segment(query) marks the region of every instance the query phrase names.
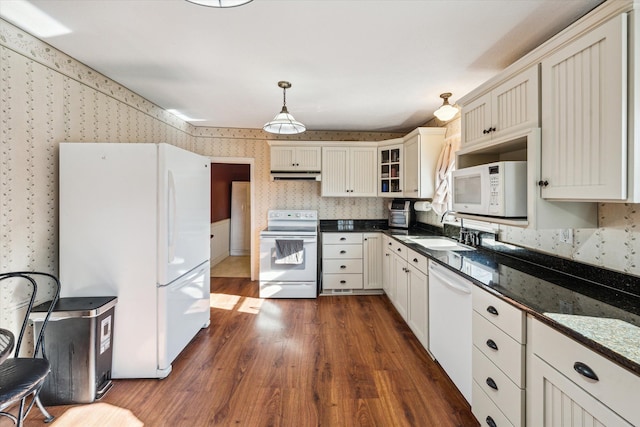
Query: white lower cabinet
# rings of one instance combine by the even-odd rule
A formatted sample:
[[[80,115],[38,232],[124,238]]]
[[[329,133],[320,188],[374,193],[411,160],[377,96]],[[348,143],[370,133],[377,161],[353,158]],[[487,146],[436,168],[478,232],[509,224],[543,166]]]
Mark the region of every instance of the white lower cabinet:
[[[426,257],[408,248],[407,255],[407,270],[408,276],[407,280],[408,296],[408,316],[407,323],[424,348],[428,350],[428,339],[429,335],[428,327],[429,323],[428,310],[429,305],[428,300],[428,262]]]
[[[473,298],[473,315],[472,319],[473,339],[472,368],[474,383],[472,389],[472,411],[481,424],[491,427],[502,426],[524,427],[525,420],[525,317],[522,311],[474,285],[472,290]]]
[[[370,232],[366,233],[363,233],[363,289],[381,289],[383,280],[382,265],[380,262],[382,251],[382,234],[378,232]]]
[[[395,287],[394,298],[392,301],[396,309],[404,320],[407,321],[408,315],[408,297],[409,299],[408,291],[408,278],[406,265],[406,260],[404,257],[405,250],[393,254],[392,265],[392,274]]]
[[[382,259],[382,282],[383,290],[392,302],[395,297],[395,281],[392,275],[392,262],[394,254],[391,245],[393,244],[390,237],[386,235],[383,235],[382,246],[382,250],[383,254]]]
[[[363,233],[337,233],[325,232],[322,236],[322,285],[323,291],[363,289]]]
[[[640,384],[640,378],[596,353],[579,343],[537,320],[530,317],[529,321],[531,333],[528,372],[528,425],[539,427],[563,427],[602,426],[611,427],[640,426],[640,412],[638,408]]]

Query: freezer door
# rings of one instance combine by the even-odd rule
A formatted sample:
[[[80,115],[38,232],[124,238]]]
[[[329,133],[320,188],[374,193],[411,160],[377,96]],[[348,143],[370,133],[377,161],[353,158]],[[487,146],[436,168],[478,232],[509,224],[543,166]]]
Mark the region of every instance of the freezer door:
[[[170,285],[158,287],[158,370],[168,372],[171,368],[171,363],[186,346],[201,328],[208,326],[210,319],[209,276],[210,265],[208,261],[191,272],[175,281]]]
[[[210,226],[210,159],[168,144],[158,144],[159,153],[158,196],[158,284],[167,285],[210,258],[209,230]]]

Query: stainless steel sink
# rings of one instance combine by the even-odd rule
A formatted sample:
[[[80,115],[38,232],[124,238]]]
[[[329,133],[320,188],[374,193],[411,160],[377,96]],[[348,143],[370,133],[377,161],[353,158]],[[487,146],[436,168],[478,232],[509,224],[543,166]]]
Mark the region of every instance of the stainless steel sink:
[[[475,250],[475,248],[461,244],[452,239],[441,237],[409,237],[407,241],[417,244],[427,249],[435,250],[448,251],[471,251]]]

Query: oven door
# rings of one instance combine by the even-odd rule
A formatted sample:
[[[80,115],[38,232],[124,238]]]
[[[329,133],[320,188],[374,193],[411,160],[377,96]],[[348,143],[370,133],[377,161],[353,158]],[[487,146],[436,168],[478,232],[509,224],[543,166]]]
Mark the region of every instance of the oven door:
[[[266,236],[262,235],[260,239],[260,281],[277,282],[316,282],[317,264],[317,236],[292,235],[280,236],[274,235]],[[301,241],[303,249],[301,259],[297,260],[279,260],[276,248],[276,241],[295,242]]]

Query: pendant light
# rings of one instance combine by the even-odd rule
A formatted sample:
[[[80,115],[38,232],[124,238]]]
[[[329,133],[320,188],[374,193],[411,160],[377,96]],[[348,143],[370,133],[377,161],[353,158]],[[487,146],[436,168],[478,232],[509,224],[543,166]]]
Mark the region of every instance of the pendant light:
[[[265,124],[262,129],[267,132],[277,134],[296,134],[305,132],[306,128],[305,125],[295,120],[293,116],[288,111],[286,105],[286,89],[291,88],[291,83],[284,81],[279,81],[278,86],[283,89],[283,106],[281,111],[275,116],[273,120]]]
[[[448,103],[448,98],[452,96],[452,93],[444,93],[439,96],[443,98],[443,102],[442,106],[435,111],[434,114],[438,119],[444,122],[450,120],[458,113],[458,109],[454,106]]]
[[[248,3],[253,0],[185,0],[187,1],[196,4],[209,7],[224,8],[228,8],[240,6]]]

